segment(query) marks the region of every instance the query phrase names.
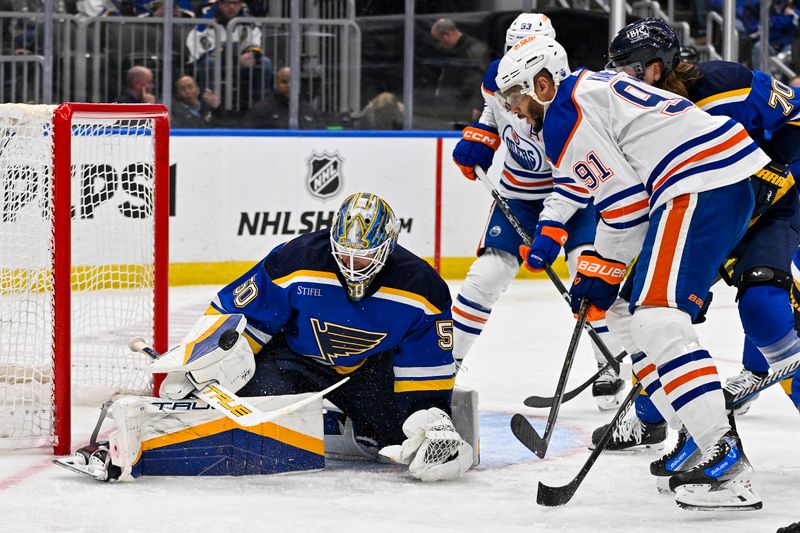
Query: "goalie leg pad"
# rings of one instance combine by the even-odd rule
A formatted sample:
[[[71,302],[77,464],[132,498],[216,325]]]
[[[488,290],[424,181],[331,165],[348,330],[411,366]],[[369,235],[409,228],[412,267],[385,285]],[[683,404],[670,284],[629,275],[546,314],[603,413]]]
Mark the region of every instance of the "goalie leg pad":
[[[144,475],[198,476],[245,475],[283,473],[297,471],[317,470],[324,467],[324,447],[322,425],[322,404],[320,399],[278,420],[246,428],[240,426],[199,400],[172,401],[146,397],[124,397],[113,404],[111,410],[116,429],[110,436],[111,463],[122,470],[119,480],[128,480]],[[261,410],[274,410],[299,400],[305,395],[289,395],[251,398],[253,404]]]

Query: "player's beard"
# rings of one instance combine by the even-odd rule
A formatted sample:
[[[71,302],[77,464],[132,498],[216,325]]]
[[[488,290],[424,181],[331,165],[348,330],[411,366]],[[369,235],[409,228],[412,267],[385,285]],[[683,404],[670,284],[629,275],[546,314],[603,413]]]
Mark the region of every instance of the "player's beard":
[[[534,131],[538,133],[542,129],[544,113],[544,107],[532,98],[528,96],[521,103],[518,115],[525,119],[532,126]]]

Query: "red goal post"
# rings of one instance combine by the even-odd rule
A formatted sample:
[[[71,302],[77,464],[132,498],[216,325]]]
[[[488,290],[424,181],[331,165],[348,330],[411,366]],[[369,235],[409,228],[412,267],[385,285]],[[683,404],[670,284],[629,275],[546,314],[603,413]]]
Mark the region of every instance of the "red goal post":
[[[139,354],[127,355],[127,339],[136,336],[148,337],[159,352],[167,348],[169,181],[169,116],[163,105],[66,103],[58,106],[26,106],[14,104],[0,106],[0,162],[3,218],[0,229],[0,305],[6,304],[6,322],[0,321],[0,413],[0,447],[25,447],[52,444],[57,455],[70,453],[71,407],[78,387],[88,389],[92,394],[153,393],[153,386]],[[15,240],[29,243],[30,254],[14,245]],[[47,337],[51,338],[50,356],[47,352]],[[40,254],[46,240],[50,249]],[[53,160],[48,169],[48,149]]]

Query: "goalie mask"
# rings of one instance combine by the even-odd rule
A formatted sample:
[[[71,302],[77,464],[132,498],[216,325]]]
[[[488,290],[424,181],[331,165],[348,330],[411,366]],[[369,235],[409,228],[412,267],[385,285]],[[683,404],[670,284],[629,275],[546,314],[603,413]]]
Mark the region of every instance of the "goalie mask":
[[[400,224],[389,205],[378,196],[368,193],[356,193],[345,199],[334,218],[330,234],[332,253],[342,274],[346,280],[349,299],[357,301],[364,297],[367,287],[383,266],[393,250],[397,240]]]
[[[663,63],[664,69],[662,80],[680,63],[681,57],[679,40],[672,28],[664,21],[658,18],[650,17],[631,23],[618,32],[609,46],[609,61],[605,68],[626,72],[640,79],[644,78],[645,70],[650,63],[659,60]]]
[[[549,18],[543,14],[535,13],[520,13],[506,31],[505,48],[506,53],[516,44],[521,40],[531,35],[543,35],[555,39],[556,35],[555,31]]]

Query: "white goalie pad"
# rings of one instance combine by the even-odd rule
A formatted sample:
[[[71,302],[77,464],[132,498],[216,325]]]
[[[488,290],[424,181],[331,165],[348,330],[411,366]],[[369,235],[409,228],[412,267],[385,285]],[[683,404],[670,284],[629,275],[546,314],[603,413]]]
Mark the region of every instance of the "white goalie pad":
[[[239,426],[200,400],[192,399],[176,401],[149,397],[129,396],[115,401],[110,410],[115,427],[109,438],[111,463],[122,470],[119,480],[129,480],[144,475],[195,476],[250,475],[282,473],[323,469],[324,465],[324,449],[321,398],[277,420],[250,427]],[[259,409],[269,411],[284,407],[310,395],[306,394],[247,398]]]
[[[473,453],[472,460],[472,466],[477,466],[480,462],[480,430],[479,407],[479,396],[477,391],[464,387],[456,386],[453,391],[451,403],[452,422],[462,439],[471,445]]]

